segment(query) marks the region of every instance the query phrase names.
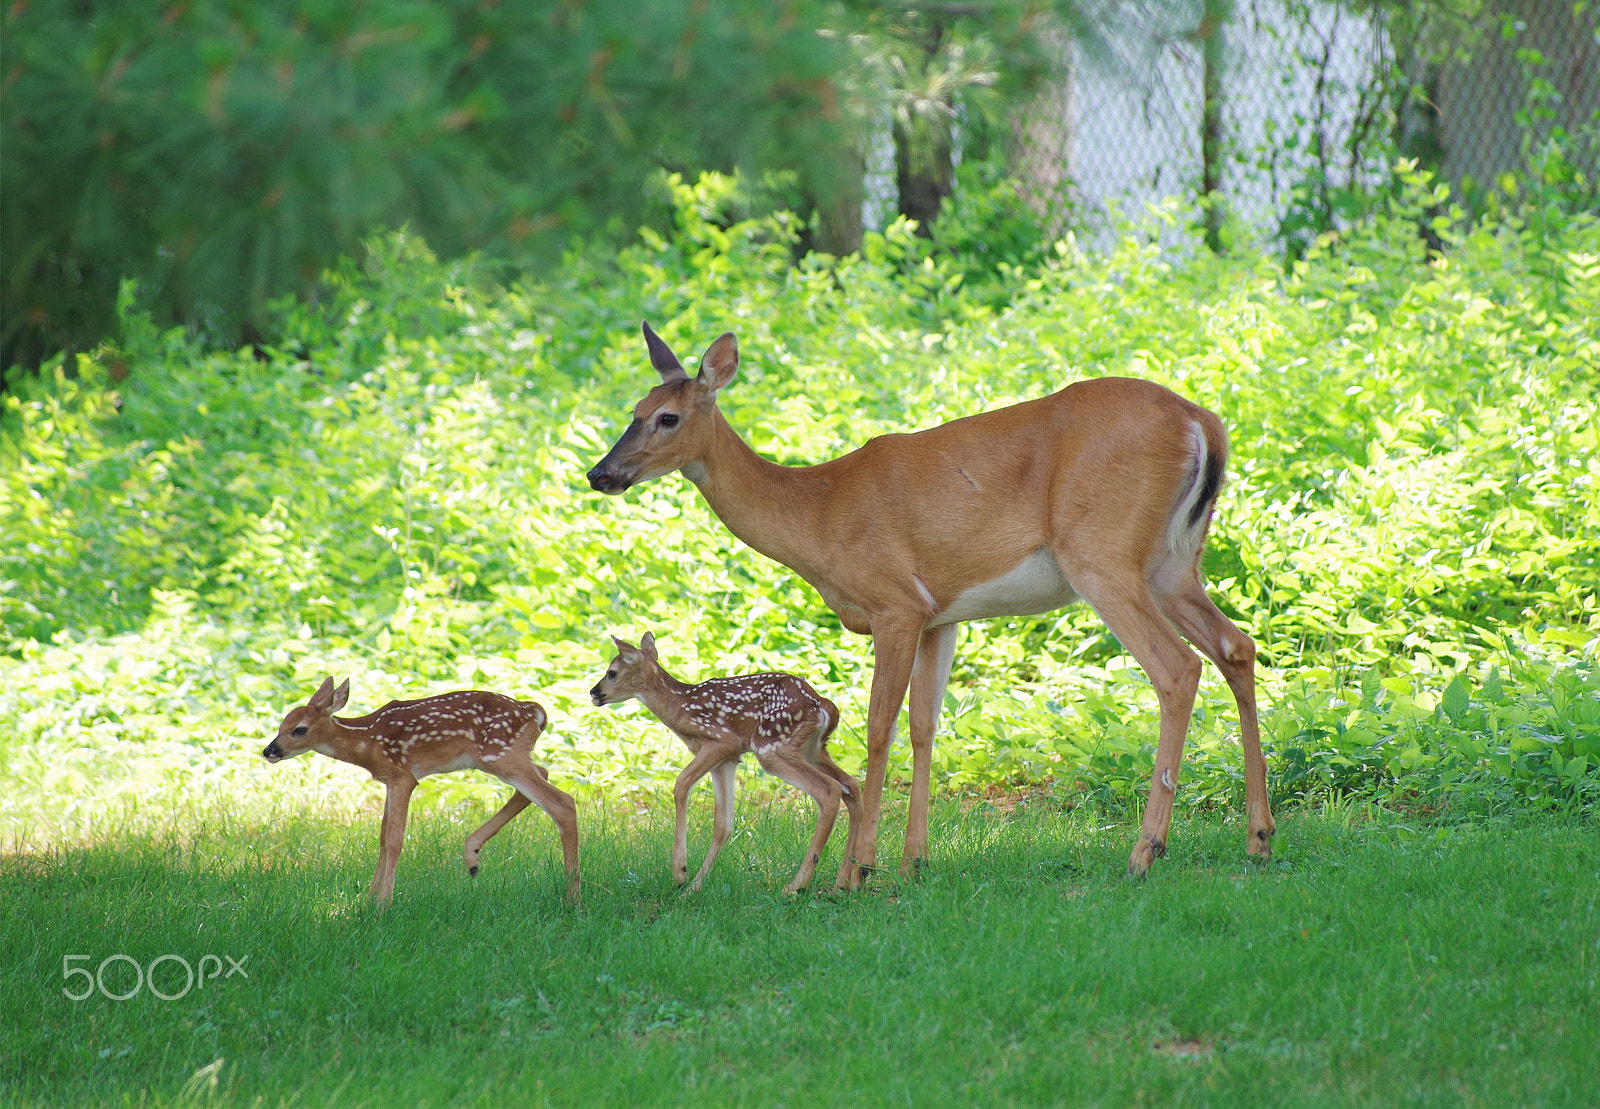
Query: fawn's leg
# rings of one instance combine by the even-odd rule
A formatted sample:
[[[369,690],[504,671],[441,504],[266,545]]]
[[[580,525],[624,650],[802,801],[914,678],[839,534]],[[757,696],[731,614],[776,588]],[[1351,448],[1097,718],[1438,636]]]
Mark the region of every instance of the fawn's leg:
[[[694,892],[700,889],[715,860],[729,836],[733,827],[735,802],[735,786],[738,761],[736,757],[718,764],[711,772],[714,794],[713,840],[697,875],[688,888],[688,892]]]
[[[514,790],[510,797],[496,814],[465,839],[464,858],[470,876],[475,877],[479,867],[479,856],[482,846],[530,804],[530,799],[519,790]]]
[[[515,753],[503,757],[495,772],[548,814],[556,825],[561,843],[567,882],[565,896],[568,903],[577,904],[581,901],[581,883],[579,869],[579,836],[575,802],[571,795],[549,783],[547,773],[524,753]]]
[[[813,837],[801,866],[795,877],[785,888],[784,893],[790,896],[808,885],[820,861],[820,855],[830,836],[837,816],[841,797],[841,786],[836,780],[798,755],[792,747],[776,747],[758,755],[765,769],[808,794],[816,801],[819,811]]]
[[[821,771],[838,783],[843,803],[847,811],[848,822],[845,852],[846,859],[854,858],[854,845],[862,823],[861,790],[859,782],[836,764],[828,753],[825,747],[819,747],[816,763]]]
[[[672,870],[675,882],[681,887],[687,880],[687,807],[690,791],[700,778],[729,758],[726,747],[711,743],[702,743],[690,763],[679,775],[675,782],[674,793],[676,823],[672,859]],[[737,758],[737,751],[732,757]]]
[[[386,799],[380,830],[380,848],[378,865],[368,893],[376,903],[383,904],[392,900],[397,861],[404,841],[410,797],[416,786],[416,779],[408,777],[386,781]]]

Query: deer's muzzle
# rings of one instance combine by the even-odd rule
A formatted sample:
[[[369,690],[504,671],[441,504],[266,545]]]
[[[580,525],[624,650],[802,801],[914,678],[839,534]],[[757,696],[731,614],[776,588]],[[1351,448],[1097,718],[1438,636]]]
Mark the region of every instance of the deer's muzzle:
[[[597,491],[609,494],[618,494],[626,490],[631,483],[614,472],[603,462],[587,472],[587,478],[592,488]]]

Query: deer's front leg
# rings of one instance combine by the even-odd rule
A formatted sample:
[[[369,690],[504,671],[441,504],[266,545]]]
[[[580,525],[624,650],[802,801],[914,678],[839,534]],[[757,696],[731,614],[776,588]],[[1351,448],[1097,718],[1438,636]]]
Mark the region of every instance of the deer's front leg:
[[[386,782],[386,797],[380,832],[380,848],[378,865],[369,890],[370,897],[380,905],[392,900],[397,863],[405,837],[409,801],[417,783],[410,777]]]
[[[934,735],[952,664],[958,625],[949,624],[926,630],[922,635],[912,670],[908,706],[908,727],[913,758],[913,776],[901,872],[910,874],[927,861],[929,854],[929,812],[931,789],[931,759]]]
[[[711,845],[695,878],[688,888],[688,893],[698,891],[732,831],[735,806],[735,785],[738,762],[736,757],[715,766],[710,772],[714,793],[713,839]]]
[[[864,875],[876,866],[876,845],[889,750],[893,740],[897,716],[904,701],[920,636],[920,627],[909,625],[881,628],[875,623],[873,627],[874,645],[874,667],[868,711],[868,759],[863,790],[863,816],[861,833],[856,839],[856,857],[843,860],[837,884],[840,889],[858,889]]]
[[[714,767],[726,760],[726,753],[717,745],[709,743],[695,744],[695,753],[691,763],[679,774],[674,787],[675,815],[676,820],[672,862],[673,880],[682,887],[687,881],[687,833],[688,815],[687,810],[689,794],[695,784]]]

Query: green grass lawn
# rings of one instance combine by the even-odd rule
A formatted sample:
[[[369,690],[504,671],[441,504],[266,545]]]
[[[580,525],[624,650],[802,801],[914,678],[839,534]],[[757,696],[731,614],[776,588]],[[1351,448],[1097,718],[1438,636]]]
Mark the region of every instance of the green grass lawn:
[[[419,813],[400,867],[396,903],[379,913],[365,903],[377,824],[290,812],[174,817],[165,832],[104,832],[88,845],[7,855],[0,861],[0,1090],[9,1105],[1592,1105],[1600,1088],[1600,830],[1590,821],[1536,816],[1449,826],[1427,824],[1363,806],[1281,814],[1278,856],[1268,866],[1246,862],[1238,818],[1178,816],[1169,856],[1135,883],[1123,877],[1133,818],[1041,807],[935,806],[935,865],[914,883],[881,874],[864,894],[784,898],[812,818],[806,805],[749,803],[704,892],[678,897],[669,882],[670,805],[636,815],[585,809],[585,908],[560,903],[559,858],[550,824],[531,812],[490,845],[475,883],[459,864],[459,841],[479,812]],[[177,955],[215,975],[174,1000],[105,997],[91,979],[63,969],[104,967],[106,993],[130,993],[133,965]],[[169,958],[153,971],[160,993],[177,996],[186,984],[183,963]],[[697,811],[690,850],[703,851],[710,818]]]

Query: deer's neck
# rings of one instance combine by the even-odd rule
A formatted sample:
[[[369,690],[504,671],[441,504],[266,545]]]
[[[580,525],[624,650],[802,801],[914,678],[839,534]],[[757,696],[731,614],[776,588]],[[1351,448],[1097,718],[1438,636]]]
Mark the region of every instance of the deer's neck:
[[[379,769],[392,768],[393,762],[381,749],[374,731],[370,725],[374,714],[357,718],[329,718],[336,736],[336,742],[317,747],[321,753],[369,771],[377,778]]]
[[[811,466],[786,467],[760,457],[718,412],[714,412],[716,427],[712,450],[700,461],[684,468],[684,474],[697,485],[710,507],[729,530],[750,547],[810,577],[799,564],[806,560],[807,537],[816,538],[811,522],[819,483]]]
[[[657,668],[636,695],[649,711],[670,728],[676,728],[684,712],[682,704],[685,695],[694,689],[694,685],[679,681],[663,669]]]

